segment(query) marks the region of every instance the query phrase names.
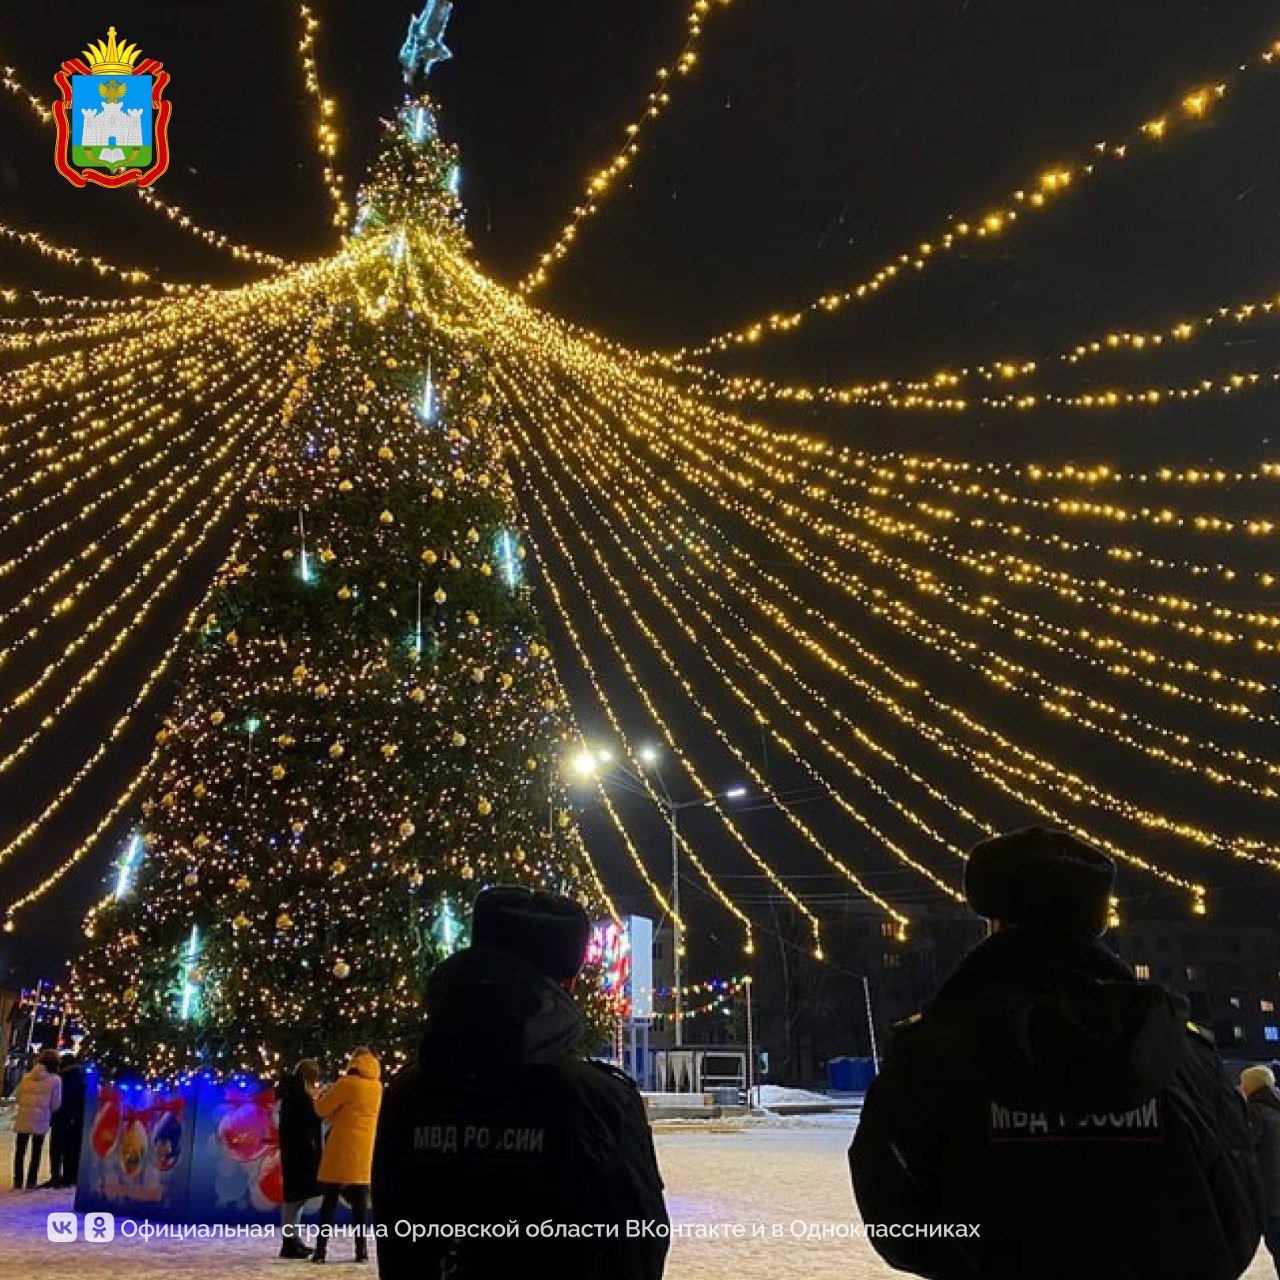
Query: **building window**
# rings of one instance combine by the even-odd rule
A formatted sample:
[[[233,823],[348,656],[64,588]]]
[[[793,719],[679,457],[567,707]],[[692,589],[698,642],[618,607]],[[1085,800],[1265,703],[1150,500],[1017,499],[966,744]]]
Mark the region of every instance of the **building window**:
[[[1135,967],[1135,973],[1138,979],[1143,980],[1149,980],[1151,976],[1150,966],[1147,964],[1137,964]]]
[[[1275,1005],[1273,1001],[1266,999],[1260,999],[1260,1011],[1263,1013],[1273,1013],[1275,1010]]]
[[[1275,1025],[1265,1025],[1263,1030],[1264,1034],[1264,1040],[1273,1043],[1280,1042],[1280,1028]]]
[[[896,939],[897,936],[898,926],[894,921],[885,921],[881,923],[880,929],[882,937],[889,939]]]
[[[1233,1009],[1240,1009],[1242,1006],[1241,998],[1237,996],[1230,997],[1229,1003]]]
[[[1187,981],[1192,982],[1200,982],[1202,979],[1202,970],[1197,966],[1188,966],[1185,971]]]
[[[902,965],[902,956],[897,953],[883,953],[882,958],[882,964],[884,969],[899,969]]]
[[[1232,1029],[1234,1039],[1237,1041],[1243,1041],[1246,1037],[1245,1030],[1242,1026],[1234,1025]]]

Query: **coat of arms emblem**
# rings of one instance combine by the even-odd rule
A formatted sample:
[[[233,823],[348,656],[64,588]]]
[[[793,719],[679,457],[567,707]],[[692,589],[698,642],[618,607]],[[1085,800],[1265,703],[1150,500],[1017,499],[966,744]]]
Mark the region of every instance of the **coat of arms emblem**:
[[[170,78],[159,61],[143,57],[137,45],[117,41],[116,28],[110,27],[106,41],[91,43],[80,59],[65,61],[54,79],[63,96],[53,106],[57,132],[55,158],[58,171],[78,188],[91,182],[108,188],[135,183],[142,187],[150,186],[169,168],[168,126],[173,106],[162,98]]]

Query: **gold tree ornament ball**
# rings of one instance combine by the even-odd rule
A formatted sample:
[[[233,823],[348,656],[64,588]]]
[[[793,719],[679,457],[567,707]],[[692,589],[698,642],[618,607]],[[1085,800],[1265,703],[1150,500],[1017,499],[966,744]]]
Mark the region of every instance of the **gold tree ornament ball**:
[[[414,823],[407,819],[402,821],[398,829],[401,837],[407,839],[413,836],[416,830]]]
[[[425,882],[425,877],[421,871],[414,871],[408,878],[408,882],[411,888],[419,890]]]
[[[248,917],[241,911],[232,921],[233,930],[241,931],[247,928],[251,923]]]
[[[477,478],[479,486],[483,489],[487,489],[491,487],[492,481],[490,475],[486,472],[481,472]]]
[[[486,798],[481,798],[477,803],[477,811],[481,817],[486,817],[492,814],[493,810],[492,802]]]
[[[386,743],[380,748],[382,756],[388,760],[392,759],[397,753],[398,749],[397,745],[392,743]]]
[[[290,828],[293,835],[298,836],[302,835],[305,830],[305,823],[297,819],[296,821],[292,822]]]
[[[197,834],[193,842],[194,847],[198,850],[206,848],[210,843],[210,837],[204,832]]]
[[[125,1003],[132,1004],[137,1002],[139,994],[138,989],[133,986],[124,989],[123,996]]]
[[[352,597],[352,592],[350,588],[344,585],[337,593],[339,598],[344,601],[350,600]]]
[[[324,698],[328,697],[331,688],[325,683],[320,683],[315,688],[315,694],[319,697]]]
[[[339,459],[341,455],[341,451],[338,445],[332,445],[327,451],[327,456],[330,461],[335,461]]]
[[[437,501],[443,500],[445,495],[443,489],[436,485],[431,491],[431,497]]]
[[[206,785],[202,782],[197,782],[193,788],[193,795],[198,798],[202,798],[206,795],[207,791]]]
[[[441,605],[445,603],[448,598],[447,594],[443,588],[438,588],[433,595],[433,599],[436,604]]]
[[[487,562],[483,562],[479,568],[479,572],[483,577],[488,578],[492,576],[493,570],[491,565]]]
[[[382,445],[378,451],[378,458],[384,461],[389,461],[393,459],[394,453],[388,445]]]
[[[536,757],[531,756],[526,758],[526,769],[531,772],[536,772],[539,766],[539,763]]]
[[[220,708],[211,713],[210,720],[213,725],[218,726],[224,722],[225,718],[225,714]]]
[[[398,359],[393,355],[386,356],[385,364],[388,369],[396,369],[398,366]]]
[[[474,667],[471,673],[473,681],[477,683],[483,683],[486,677],[486,669],[482,667]]]
[[[283,932],[291,928],[293,923],[292,917],[286,912],[282,911],[276,918],[275,923],[277,930]]]
[[[409,698],[415,703],[420,705],[424,703],[426,699],[426,692],[421,686],[416,686],[409,692]]]
[[[336,554],[329,546],[321,549],[320,553],[320,558],[323,563],[328,564],[332,563],[336,558]]]
[[[451,737],[451,743],[453,747],[458,748],[466,747],[467,742],[467,738],[465,734],[460,731],[455,731]]]
[[[557,813],[557,825],[562,829],[566,829],[571,825],[572,819],[569,812],[562,810]]]
[[[272,780],[279,781],[285,778],[287,771],[284,765],[280,764],[275,764],[271,771]]]
[[[439,558],[436,552],[429,548],[423,551],[421,555],[422,563],[428,566],[432,566],[436,564]]]
[[[468,611],[465,617],[468,624],[472,626],[478,625],[480,621],[478,614],[474,611]]]
[[[238,891],[243,892],[247,891],[251,886],[252,883],[248,876],[242,875],[234,881],[234,886]]]
[[[350,480],[345,478],[339,482],[338,488],[341,493],[350,493],[354,488],[354,483]]]
[[[470,863],[465,863],[460,870],[461,877],[465,880],[469,881],[473,879],[475,874],[474,870]]]
[[[332,970],[334,977],[341,981],[347,979],[351,973],[351,966],[344,959],[340,958],[335,961]]]
[[[456,570],[461,567],[461,562],[455,555],[450,555],[448,562],[449,568]]]
[[[379,522],[385,526],[391,526],[395,521],[393,513],[388,510],[384,510],[379,517]]]
[[[291,734],[283,733],[276,738],[276,744],[283,748],[289,748],[296,744],[296,740]]]
[[[341,759],[345,754],[345,745],[341,742],[335,742],[328,748],[328,754],[331,759]]]
[[[500,684],[503,690],[508,690],[514,685],[514,677],[509,673],[503,673],[500,678]]]
[[[291,677],[295,684],[300,683],[305,680],[308,674],[308,670],[304,664],[299,664],[292,670]]]
[[[237,646],[239,642],[238,633],[234,630],[227,632],[226,639],[226,643],[233,648]]]
[[[346,864],[342,859],[338,859],[332,864],[331,871],[334,876],[340,876],[344,874],[346,870]]]
[[[467,531],[466,538],[469,544],[474,545],[478,543],[480,539],[480,534],[478,530],[472,527]]]

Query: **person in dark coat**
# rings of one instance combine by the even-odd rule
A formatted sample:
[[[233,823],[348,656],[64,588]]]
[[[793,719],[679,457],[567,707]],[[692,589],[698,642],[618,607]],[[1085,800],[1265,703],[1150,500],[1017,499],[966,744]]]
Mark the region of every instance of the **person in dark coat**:
[[[926,1008],[896,1030],[879,1077],[869,1090],[849,1154],[854,1190],[873,1245],[891,1266],[939,1280],[1236,1280],[1251,1263],[1261,1235],[1263,1203],[1244,1100],[1226,1077],[1211,1036],[1187,1020],[1186,1001],[1160,986],[1143,982],[1102,942],[1116,875],[1111,859],[1064,830],[1034,827],[986,840],[973,850],[965,872],[965,893],[972,908],[991,921],[991,935],[967,957]]]
[[[319,1196],[318,1172],[322,1147],[322,1125],[314,1106],[320,1075],[316,1060],[304,1058],[277,1083],[279,1147],[283,1181],[283,1199],[281,1210],[282,1258],[305,1259],[312,1253],[300,1239],[300,1217],[306,1201]]]
[[[535,1271],[564,1280],[657,1280],[664,1270],[668,1221],[660,1176],[643,1101],[633,1081],[619,1069],[582,1058],[583,1019],[566,989],[583,966],[590,922],[580,906],[566,898],[505,886],[482,891],[473,909],[472,945],[436,967],[426,989],[426,1026],[416,1063],[401,1072],[386,1091],[375,1148],[373,1184],[381,1280],[410,1280],[437,1275],[466,1280]],[[402,1235],[407,1223],[424,1232],[418,1241]],[[515,1232],[497,1237],[479,1232],[494,1227]]]
[[[60,1107],[52,1115],[50,1134],[51,1179],[48,1185],[55,1188],[75,1187],[78,1181],[79,1162],[85,1114],[85,1086],[83,1070],[73,1052],[65,1052],[60,1056],[58,1073],[62,1084]]]
[[[1250,1066],[1241,1073],[1241,1090],[1247,1100],[1255,1137],[1255,1143],[1264,1189],[1264,1241],[1280,1274],[1280,1093],[1277,1089],[1274,1070],[1266,1066]]]

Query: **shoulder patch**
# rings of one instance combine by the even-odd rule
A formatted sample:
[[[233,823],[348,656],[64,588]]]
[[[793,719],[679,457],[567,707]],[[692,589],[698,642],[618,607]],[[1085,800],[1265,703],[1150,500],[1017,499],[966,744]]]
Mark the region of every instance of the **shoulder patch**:
[[[616,1080],[629,1086],[638,1092],[639,1088],[634,1078],[614,1064],[594,1059],[587,1059],[588,1065],[600,1071]]]
[[[1186,1023],[1186,1029],[1189,1034],[1200,1040],[1212,1049],[1217,1047],[1216,1037],[1207,1029],[1200,1026],[1196,1023],[1189,1020]]]

